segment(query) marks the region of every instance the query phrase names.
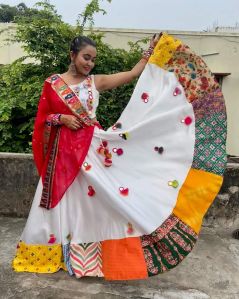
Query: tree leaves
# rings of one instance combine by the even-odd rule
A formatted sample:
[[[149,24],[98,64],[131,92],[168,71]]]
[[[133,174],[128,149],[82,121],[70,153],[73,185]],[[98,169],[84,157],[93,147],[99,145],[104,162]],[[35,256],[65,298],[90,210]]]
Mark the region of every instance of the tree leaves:
[[[104,14],[102,15],[106,14],[106,11],[104,9],[100,8],[100,1],[98,0],[93,0],[88,4],[87,4],[83,12],[78,15],[77,25],[81,28],[83,29],[87,24],[88,22],[89,27],[93,28],[92,27],[94,24],[94,14],[100,12]],[[111,0],[107,0],[107,2],[111,3]]]

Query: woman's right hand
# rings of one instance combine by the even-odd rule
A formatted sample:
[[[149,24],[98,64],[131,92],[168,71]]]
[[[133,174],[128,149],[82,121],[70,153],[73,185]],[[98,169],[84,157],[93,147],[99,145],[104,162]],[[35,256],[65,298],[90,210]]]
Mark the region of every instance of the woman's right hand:
[[[80,121],[76,116],[72,115],[61,114],[60,118],[60,122],[64,125],[70,129],[75,130],[76,130],[83,127]]]

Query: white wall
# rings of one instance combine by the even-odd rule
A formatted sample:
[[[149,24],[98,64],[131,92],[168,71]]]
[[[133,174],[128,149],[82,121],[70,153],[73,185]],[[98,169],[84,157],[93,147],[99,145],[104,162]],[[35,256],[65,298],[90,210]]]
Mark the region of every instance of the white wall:
[[[24,51],[21,48],[20,44],[11,42],[10,44],[5,40],[8,39],[15,33],[16,24],[2,23],[0,23],[0,64],[8,64],[21,57],[24,55]]]

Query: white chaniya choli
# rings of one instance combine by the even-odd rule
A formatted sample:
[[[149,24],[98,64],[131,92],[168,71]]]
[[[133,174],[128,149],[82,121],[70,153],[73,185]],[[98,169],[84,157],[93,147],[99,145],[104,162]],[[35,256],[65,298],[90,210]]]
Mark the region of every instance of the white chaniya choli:
[[[71,273],[78,277],[87,276],[104,276],[108,279],[130,279],[143,278],[163,272],[176,266],[192,249],[197,238],[203,216],[221,187],[225,156],[226,117],[223,97],[209,70],[201,59],[178,41],[165,35],[159,43],[155,56],[146,66],[137,83],[129,102],[115,125],[105,131],[95,126],[92,141],[80,171],[57,205],[49,210],[39,207],[43,187],[40,179],[27,222],[21,238],[20,248],[14,263],[14,270],[21,271],[51,273],[65,267]],[[94,76],[92,76],[92,87],[93,103],[89,110],[88,100],[89,92],[86,80],[76,86],[70,86],[78,94],[81,101],[93,119],[99,102],[99,94],[94,85]],[[63,250],[64,266],[59,259],[48,265],[39,253],[47,251],[52,244],[51,251],[56,250],[56,257]],[[43,264],[35,266],[26,262],[24,254],[31,249],[34,256],[38,255]],[[214,127],[215,136],[208,136],[206,130]],[[183,79],[180,74],[181,69],[185,70]],[[137,265],[141,265],[139,271],[134,271]],[[171,65],[165,63],[171,58]],[[138,254],[137,261],[133,258]],[[202,71],[205,74],[202,81]],[[25,267],[19,264],[25,263]]]
[[[130,236],[139,236],[152,233],[171,214],[176,202],[179,188],[172,188],[169,182],[177,181],[179,185],[184,181],[192,163],[194,147],[194,125],[186,126],[182,120],[189,115],[193,116],[193,111],[177,81],[173,73],[166,72],[154,65],[148,65],[140,78],[130,101],[117,123],[122,125],[122,128],[111,127],[106,132],[95,126],[92,142],[80,172],[66,192],[60,202],[55,208],[48,210],[39,207],[42,189],[42,181],[39,182],[29,217],[21,239],[26,243],[35,244],[48,244],[50,234],[54,234],[57,241],[67,245],[69,232],[73,244],[96,242],[104,240],[125,238],[129,236],[129,222],[133,228],[130,232]],[[107,141],[111,153],[113,164],[109,167],[104,167],[104,158],[97,151],[102,141]],[[81,100],[86,109],[88,90],[82,82],[79,86]],[[99,95],[93,84],[94,102],[93,118],[97,107]],[[95,192],[94,196],[89,196],[88,186],[92,186]],[[182,91],[178,96],[174,96],[174,91],[177,86]],[[122,149],[123,154],[117,155],[117,149]],[[147,99],[141,99],[143,92]],[[125,139],[118,135],[126,134]],[[156,150],[157,147],[161,149],[162,153]],[[160,109],[163,102],[164,109]]]

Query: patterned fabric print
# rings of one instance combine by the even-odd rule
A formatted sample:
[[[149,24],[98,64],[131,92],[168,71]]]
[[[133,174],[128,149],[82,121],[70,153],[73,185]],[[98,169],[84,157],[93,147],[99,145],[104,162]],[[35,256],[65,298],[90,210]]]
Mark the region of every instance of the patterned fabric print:
[[[163,224],[162,226],[155,231],[150,235],[141,237],[141,240],[149,277],[150,276],[157,275],[173,268],[177,265],[190,253],[193,248],[198,236],[192,229],[175,216],[171,215]]]
[[[185,94],[189,102],[193,102],[195,99],[203,97],[207,94],[219,88],[219,86],[215,79],[213,75],[201,57],[197,56],[188,46],[184,45],[180,45],[177,50],[172,57],[163,68],[171,72],[174,72],[179,81],[184,88]]]
[[[52,183],[54,175],[55,163],[58,150],[58,146],[59,140],[60,129],[58,128],[50,154],[46,172],[45,178],[44,178],[42,194],[40,204],[39,206],[43,207],[47,209],[50,209],[51,203],[51,199]]]
[[[212,114],[207,116],[203,118],[196,119],[196,134],[195,147],[194,158],[192,166],[193,168],[198,169],[205,170],[219,175],[223,175],[226,163],[226,114],[223,112],[213,113],[212,110]]]
[[[215,113],[222,113],[226,114],[225,102],[224,101],[223,95],[220,88],[219,88],[207,94],[203,97],[199,98],[192,102],[192,104],[194,111],[195,117],[197,120],[200,119],[210,116]]]
[[[152,233],[149,235],[145,235],[141,237],[141,242],[143,247],[150,245],[159,241],[167,235],[172,228],[178,223],[179,219],[175,216],[172,213],[163,223],[163,224]]]
[[[53,126],[57,126],[62,125],[62,124],[59,119],[61,115],[62,114],[57,113],[59,114],[52,114],[48,115],[46,123],[47,121],[48,123],[50,122]]]
[[[192,167],[197,169],[201,169],[221,175],[223,174],[225,168],[226,160],[226,110],[223,96],[221,91],[218,87],[218,89],[192,102],[193,107],[196,121],[196,136],[194,158]]]
[[[48,150],[48,146],[51,132],[52,126],[52,125],[51,121],[46,121],[44,127],[44,132],[43,141],[44,147],[43,145],[44,156],[46,156]]]
[[[83,276],[94,276],[103,277],[102,268],[102,258],[101,247],[102,247],[100,242],[93,242],[95,243],[75,244],[76,245],[72,244],[70,246],[70,261],[73,271],[77,278],[81,278]]]
[[[226,158],[226,111],[223,96],[218,84],[215,80],[213,75],[202,59],[191,51],[189,47],[185,45],[180,45],[174,53],[172,57],[164,67],[169,71],[174,72],[179,81],[183,87],[187,98],[193,105],[196,122],[196,136],[193,168],[205,170],[219,175],[223,174],[225,168]]]
[[[62,250],[63,248],[63,252],[64,260],[65,264],[68,271],[68,272],[71,276],[74,275],[74,272],[71,266],[70,261],[70,244],[65,244],[67,245],[63,245]]]
[[[16,256],[13,261],[13,270],[20,272],[24,271],[28,272],[45,273],[52,273],[56,272],[60,269],[65,268],[64,265],[61,245],[54,245],[50,246],[46,245],[28,245],[23,242],[19,242],[16,254]]]

